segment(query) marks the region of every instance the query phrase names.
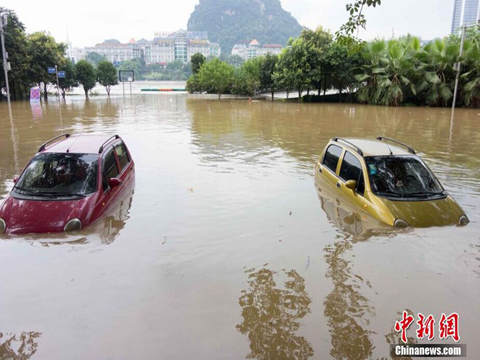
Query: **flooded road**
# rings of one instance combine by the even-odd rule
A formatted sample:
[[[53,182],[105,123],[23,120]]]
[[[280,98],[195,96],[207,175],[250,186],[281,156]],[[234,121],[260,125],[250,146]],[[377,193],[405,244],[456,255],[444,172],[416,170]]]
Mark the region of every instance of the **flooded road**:
[[[117,133],[123,137],[136,163],[136,190],[99,222],[75,235],[37,235],[0,237],[0,358],[63,359],[223,359],[227,358],[284,359],[389,359],[390,343],[399,343],[399,335],[392,328],[403,310],[434,315],[438,322],[442,313],[459,312],[461,343],[467,344],[468,358],[479,358],[480,280],[480,110],[457,110],[454,124],[447,109],[393,108],[337,104],[304,104],[190,99],[184,94],[138,94],[131,97],[93,98],[87,102],[81,97],[72,97],[61,105],[52,97],[48,104],[13,103],[11,122],[5,103],[0,104],[0,198],[7,196],[13,179],[45,140],[62,133]],[[313,166],[326,143],[333,136],[375,137],[379,134],[401,139],[420,151],[441,182],[465,210],[471,221],[468,226],[418,229],[399,232],[370,230],[367,219],[344,211],[340,204],[319,194],[314,183]],[[414,338],[416,326],[410,327],[408,335]]]

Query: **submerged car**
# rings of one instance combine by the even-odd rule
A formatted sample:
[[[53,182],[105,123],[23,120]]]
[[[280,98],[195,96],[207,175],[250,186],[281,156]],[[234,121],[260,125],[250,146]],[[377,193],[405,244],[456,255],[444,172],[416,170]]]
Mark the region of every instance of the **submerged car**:
[[[317,186],[328,191],[338,198],[344,199],[386,225],[398,227],[420,227],[450,225],[454,224],[465,225],[469,222],[467,215],[452,197],[447,193],[433,173],[418,155],[413,148],[396,140],[380,136],[373,140],[336,137],[330,140],[315,168],[315,177]]]
[[[131,189],[131,185],[134,181],[134,163],[128,150],[122,139],[117,135],[112,136],[96,135],[74,135],[64,134],[48,141],[42,145],[18,178],[14,179],[14,186],[6,199],[0,206],[0,233],[14,234],[64,232],[79,230],[101,217],[120,195],[124,191]]]

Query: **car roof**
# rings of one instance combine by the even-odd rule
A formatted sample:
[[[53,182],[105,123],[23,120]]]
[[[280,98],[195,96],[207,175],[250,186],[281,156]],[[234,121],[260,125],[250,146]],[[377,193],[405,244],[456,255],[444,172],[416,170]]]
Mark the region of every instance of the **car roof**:
[[[342,142],[339,137],[339,144],[347,148],[350,148],[356,151],[355,147],[359,148],[362,152],[364,156],[375,156],[398,155],[412,155],[408,148],[395,145],[390,142],[373,139],[346,138],[342,138],[346,142]],[[355,145],[353,146],[349,145],[348,143]],[[332,141],[335,143],[335,140]]]
[[[94,154],[99,154],[99,150],[102,145],[106,143],[109,139],[114,140],[115,138],[110,135],[99,135],[95,134],[91,135],[90,134],[86,135],[72,135],[66,136],[61,139],[47,143],[44,150],[39,152],[64,153],[79,153],[83,154],[87,153]]]

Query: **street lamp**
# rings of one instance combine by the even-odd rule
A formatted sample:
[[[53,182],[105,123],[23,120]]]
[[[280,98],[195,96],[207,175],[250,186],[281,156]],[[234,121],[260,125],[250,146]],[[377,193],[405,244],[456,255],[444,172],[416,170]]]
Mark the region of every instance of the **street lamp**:
[[[0,33],[2,50],[3,60],[3,65],[5,77],[8,106],[10,109],[10,97],[9,84],[8,75],[9,67],[8,58],[8,54],[5,49],[4,31],[4,27],[7,25],[8,17],[8,13],[4,12],[0,14]]]

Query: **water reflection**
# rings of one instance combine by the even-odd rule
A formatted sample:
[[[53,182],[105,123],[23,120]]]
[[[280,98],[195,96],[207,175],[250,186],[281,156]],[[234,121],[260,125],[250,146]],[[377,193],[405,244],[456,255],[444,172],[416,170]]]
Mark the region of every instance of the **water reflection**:
[[[253,269],[247,270],[249,290],[242,290],[239,302],[242,309],[242,323],[235,326],[239,331],[248,337],[250,344],[250,353],[246,358],[267,359],[307,359],[313,355],[313,350],[310,344],[304,337],[295,335],[299,328],[299,320],[309,313],[311,301],[305,289],[305,280],[294,270],[284,271],[277,273],[266,268],[262,268],[258,270]],[[283,287],[278,285],[273,277],[284,277]]]
[[[0,360],[25,360],[29,359],[36,353],[38,346],[37,342],[39,337],[40,337],[41,333],[32,331],[30,332],[23,332],[18,335],[9,333],[0,333]]]
[[[323,181],[321,177],[316,177],[315,182],[315,186],[322,210],[326,213],[327,219],[347,237],[351,237],[353,241],[357,241],[366,240],[373,236],[393,236],[400,231],[406,232],[412,229],[394,229],[383,224],[378,221],[365,212],[355,206],[338,195],[339,193],[331,190],[328,184]]]

